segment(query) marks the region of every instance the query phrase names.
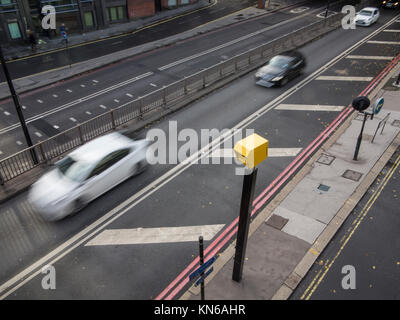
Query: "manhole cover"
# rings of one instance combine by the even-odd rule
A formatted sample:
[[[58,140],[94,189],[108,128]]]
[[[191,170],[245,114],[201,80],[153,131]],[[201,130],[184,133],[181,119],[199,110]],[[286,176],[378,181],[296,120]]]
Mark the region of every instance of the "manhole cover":
[[[400,127],[400,120],[394,120],[392,124],[392,126]]]
[[[272,214],[272,215],[266,222],[266,224],[270,226],[279,230],[281,230],[286,224],[289,220],[278,215],[274,214]]]
[[[347,170],[343,173],[342,177],[355,181],[359,181],[362,175],[363,174],[352,170]]]
[[[330,187],[326,185],[322,184],[321,183],[318,187],[318,189],[325,192],[329,191]]]
[[[331,165],[331,164],[335,159],[335,157],[333,156],[328,155],[324,154],[322,154],[317,161],[319,163],[327,165]]]

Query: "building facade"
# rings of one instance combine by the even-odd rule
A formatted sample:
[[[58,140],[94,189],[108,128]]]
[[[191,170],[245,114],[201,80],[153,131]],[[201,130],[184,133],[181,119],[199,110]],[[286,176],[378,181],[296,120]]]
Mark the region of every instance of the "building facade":
[[[122,23],[137,19],[151,16],[162,10],[174,9],[181,6],[196,2],[199,0],[0,0],[0,41],[2,44],[7,43],[22,43],[26,41],[28,36],[27,30],[31,30],[38,34],[48,35],[50,37],[54,35],[54,31],[50,32],[42,29],[41,24],[43,16],[41,12],[42,7],[49,5],[53,6],[56,11],[56,32],[59,36],[59,26],[64,23],[69,33],[81,33],[106,28],[116,23]]]

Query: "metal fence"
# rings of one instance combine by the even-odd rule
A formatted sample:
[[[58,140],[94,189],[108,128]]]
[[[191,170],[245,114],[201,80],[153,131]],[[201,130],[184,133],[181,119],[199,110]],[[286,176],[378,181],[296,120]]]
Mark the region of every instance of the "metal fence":
[[[342,14],[335,14],[271,41],[192,75],[129,102],[92,119],[60,133],[29,148],[23,150],[0,161],[0,183],[6,182],[40,165],[60,156],[64,153],[81,145],[86,142],[112,130],[134,119],[139,119],[146,113],[162,107],[168,107],[209,86],[222,79],[255,67],[274,55],[300,46],[336,28],[341,24]],[[34,152],[37,157],[31,157]]]

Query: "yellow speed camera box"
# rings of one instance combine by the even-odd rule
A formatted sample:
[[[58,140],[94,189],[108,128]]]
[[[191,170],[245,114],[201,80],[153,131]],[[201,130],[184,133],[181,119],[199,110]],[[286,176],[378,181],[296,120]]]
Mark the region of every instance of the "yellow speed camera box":
[[[243,163],[247,168],[253,168],[263,161],[268,157],[268,140],[264,138],[257,134],[253,134],[236,143],[234,147],[235,154],[239,161]]]

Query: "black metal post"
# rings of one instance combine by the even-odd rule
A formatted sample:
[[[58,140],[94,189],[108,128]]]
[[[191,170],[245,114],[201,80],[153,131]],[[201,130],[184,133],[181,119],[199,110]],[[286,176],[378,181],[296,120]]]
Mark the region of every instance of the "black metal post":
[[[32,147],[33,145],[22,111],[18,96],[13,85],[13,83],[4,58],[1,46],[0,47],[0,61],[3,68],[4,74],[6,78],[13,100],[18,116],[24,135],[27,143],[28,147]],[[33,159],[34,164],[37,164],[38,162],[37,156],[34,149],[31,149],[32,161]]]
[[[199,252],[200,262],[200,266],[204,264],[204,254],[203,241],[203,237],[201,236],[199,236]],[[201,300],[205,300],[204,279],[201,283]],[[204,274],[204,272],[203,271],[200,275],[201,278]]]
[[[368,113],[364,113],[364,117],[363,122],[360,133],[358,137],[355,151],[353,159],[357,161],[359,150],[361,145],[363,132],[364,128],[367,118],[369,115]]]
[[[398,85],[400,85],[400,71],[395,84]]]
[[[327,17],[329,9],[329,1],[327,1],[327,5],[325,15],[325,19]]]
[[[250,174],[244,176],[242,193],[240,209],[240,213],[238,225],[238,229],[236,247],[233,270],[232,279],[235,281],[240,282],[242,277],[243,267],[247,242],[249,228],[250,222],[251,206],[253,199],[254,192],[257,173],[257,168],[254,168]]]

